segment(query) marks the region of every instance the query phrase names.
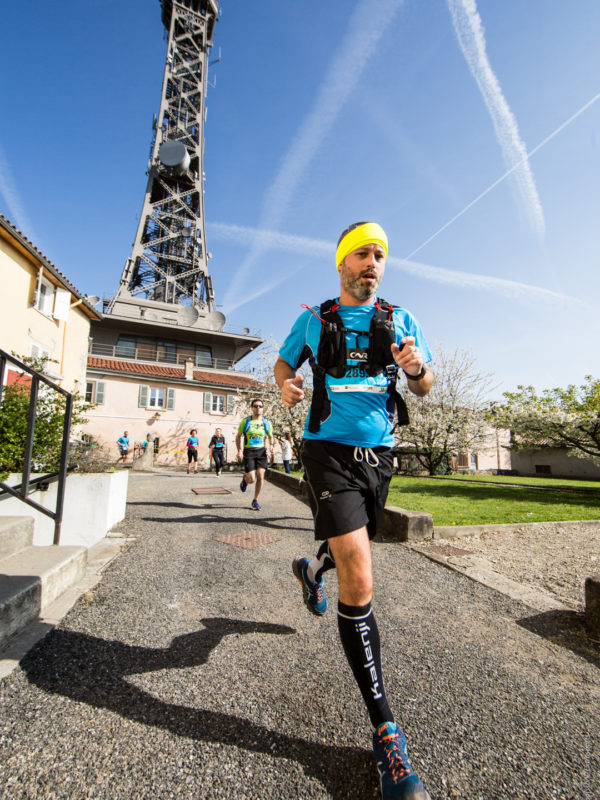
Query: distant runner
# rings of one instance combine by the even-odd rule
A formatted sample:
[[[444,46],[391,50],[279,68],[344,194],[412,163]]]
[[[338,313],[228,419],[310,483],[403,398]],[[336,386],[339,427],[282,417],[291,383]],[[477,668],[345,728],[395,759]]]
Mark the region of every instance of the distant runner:
[[[198,443],[199,441],[196,429],[192,429],[186,444],[187,450],[188,465],[187,468],[187,474],[190,474],[190,470],[193,461],[194,467],[193,471],[195,474],[199,471],[197,465],[198,459]]]
[[[251,401],[252,415],[245,418],[240,422],[236,438],[236,444],[239,459],[243,460],[245,474],[240,484],[241,491],[245,492],[248,485],[255,484],[254,497],[251,505],[252,509],[260,511],[261,507],[257,501],[263,486],[265,470],[268,465],[266,444],[268,440],[271,456],[273,452],[273,427],[262,415],[263,403],[258,397]]]
[[[404,734],[396,723],[385,693],[381,660],[379,633],[371,603],[373,594],[371,543],[383,512],[392,473],[393,422],[395,409],[401,425],[408,421],[405,403],[397,387],[405,375],[407,388],[418,397],[429,393],[434,377],[425,365],[432,357],[419,324],[408,310],[391,305],[376,296],[389,251],[385,231],[376,223],[354,223],[341,234],[335,260],[341,281],[340,297],[306,310],[296,321],[279,354],[274,371],[285,407],[292,408],[303,399],[302,376],[295,373],[307,359],[313,371],[313,398],[304,433],[302,452],[315,526],[315,538],[322,541],[315,558],[296,558],[291,569],[301,584],[304,602],[311,613],[321,617],[327,609],[322,573],[335,567],[339,584],[338,626],[343,648],[366,705],[373,727],[373,747],[384,800],[429,800],[429,796],[409,762]]]
[[[217,428],[209,443],[209,457],[214,461],[216,476],[219,477],[223,468],[225,461],[225,439],[222,435],[221,429]]]
[[[125,462],[127,458],[129,447],[130,440],[128,436],[128,431],[124,431],[123,435],[118,438],[117,443],[119,449],[120,455],[119,461]]]

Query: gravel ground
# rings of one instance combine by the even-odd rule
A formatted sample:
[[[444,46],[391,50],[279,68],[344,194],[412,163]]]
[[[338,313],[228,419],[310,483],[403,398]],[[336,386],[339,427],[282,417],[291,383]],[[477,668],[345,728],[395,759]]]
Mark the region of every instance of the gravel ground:
[[[578,611],[584,611],[584,581],[590,575],[600,575],[600,526],[596,523],[559,526],[552,524],[544,525],[539,523],[534,526],[518,526],[512,531],[485,533],[454,539],[436,539],[435,544],[447,544],[454,545],[484,556],[489,560],[495,570],[521,583],[525,583],[551,592],[563,603]]]
[[[119,529],[137,539],[107,568],[100,584],[83,598],[58,627],[31,651],[12,675],[0,682],[0,797],[5,798],[128,800],[196,799],[377,798],[378,782],[371,751],[368,720],[340,648],[334,612],[319,621],[307,613],[290,569],[291,558],[314,550],[308,506],[270,483],[264,488],[262,513],[249,511],[250,496],[238,493],[239,476],[130,475],[128,516]],[[396,544],[374,545],[377,615],[383,643],[387,690],[394,710],[407,735],[412,761],[434,799],[495,800],[500,798],[597,800],[600,795],[600,648],[583,639],[581,616],[575,612],[538,613]],[[215,537],[244,532],[268,534],[278,540],[249,549],[217,541]],[[194,496],[191,486],[230,487],[232,495]],[[329,572],[328,593],[332,610],[336,602],[335,578]]]

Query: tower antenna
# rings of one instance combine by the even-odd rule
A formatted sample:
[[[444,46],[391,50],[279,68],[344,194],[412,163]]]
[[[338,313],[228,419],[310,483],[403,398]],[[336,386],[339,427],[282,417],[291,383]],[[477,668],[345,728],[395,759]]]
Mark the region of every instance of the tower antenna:
[[[168,38],[160,109],[153,125],[153,135],[144,202],[131,255],[125,264],[117,291],[106,310],[110,314],[120,300],[135,299],[155,303],[192,306],[199,312],[216,312],[212,282],[208,272],[205,233],[203,151],[208,59],[215,24],[218,18],[217,0],[160,0],[162,9],[162,19]]]

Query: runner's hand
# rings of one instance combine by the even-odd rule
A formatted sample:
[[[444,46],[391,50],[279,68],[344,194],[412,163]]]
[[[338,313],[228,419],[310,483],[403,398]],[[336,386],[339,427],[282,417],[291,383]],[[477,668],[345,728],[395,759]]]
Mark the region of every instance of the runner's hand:
[[[237,456],[238,460],[242,461],[243,459],[243,453],[242,449],[238,449]]]
[[[418,347],[415,346],[415,338],[411,336],[407,336],[402,339],[403,346],[401,349],[395,342],[391,346],[392,354],[396,364],[408,374],[416,376],[420,373],[423,366],[423,359]]]
[[[282,385],[281,395],[283,404],[288,408],[292,408],[304,399],[304,392],[302,388],[303,382],[303,376],[299,374],[292,379],[285,380]]]

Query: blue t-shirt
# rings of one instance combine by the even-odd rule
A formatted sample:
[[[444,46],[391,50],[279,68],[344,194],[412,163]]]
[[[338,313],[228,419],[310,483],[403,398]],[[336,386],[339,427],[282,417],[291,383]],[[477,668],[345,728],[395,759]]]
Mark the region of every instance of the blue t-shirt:
[[[190,448],[197,448],[198,444],[199,438],[195,436],[190,436],[187,441],[187,446]]]
[[[365,331],[364,335],[346,334],[348,365],[345,377],[339,378],[325,375],[327,395],[331,406],[326,419],[322,421],[319,433],[310,433],[307,419],[303,436],[307,439],[317,439],[364,447],[393,446],[394,442],[392,433],[395,408],[393,393],[389,392],[389,382],[384,373],[377,376],[367,376],[359,358],[352,358],[353,354],[364,356],[369,344],[368,333],[374,310],[374,304],[362,306],[340,306],[337,312],[340,316],[346,329]],[[323,323],[308,309],[295,322],[278,355],[294,369],[298,369],[307,359],[316,358]],[[433,359],[421,328],[416,320],[408,310],[398,307],[393,313],[396,342],[400,346],[402,337],[413,336],[425,363]],[[390,352],[389,365],[395,362]],[[315,311],[320,312],[317,305]]]
[[[128,447],[130,440],[128,437],[121,436],[117,441],[117,444],[123,449],[128,449]]]

